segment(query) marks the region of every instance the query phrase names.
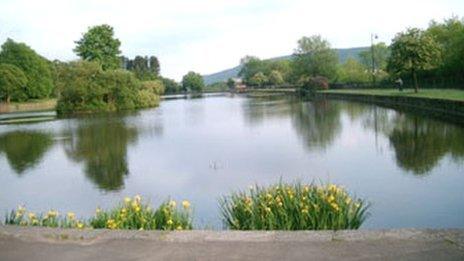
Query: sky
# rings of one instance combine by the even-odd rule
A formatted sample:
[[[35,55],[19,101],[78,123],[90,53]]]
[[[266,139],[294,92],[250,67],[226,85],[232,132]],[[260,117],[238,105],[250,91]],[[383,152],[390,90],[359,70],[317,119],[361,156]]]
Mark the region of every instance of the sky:
[[[0,0],[0,42],[3,43],[7,38],[26,43],[44,57],[66,61],[78,58],[72,51],[76,43],[90,26],[108,24],[114,27],[116,37],[122,42],[121,49],[123,55],[130,57],[137,55],[155,55],[160,59],[162,76],[180,80],[189,70],[204,74],[209,74],[236,66],[244,55],[253,55],[262,58],[267,58],[291,54],[296,47],[297,40],[303,36],[319,34],[330,42],[333,48],[344,48],[370,45],[370,36],[372,32],[378,35],[377,41],[389,43],[396,33],[410,27],[426,28],[431,19],[441,21],[454,15],[464,17],[464,0],[419,1],[391,0],[387,1],[361,0],[340,1],[326,0],[321,1],[303,0],[256,0],[252,1],[238,0],[153,0],[149,1],[135,0],[128,1],[104,0],[43,0],[37,1],[15,0]]]

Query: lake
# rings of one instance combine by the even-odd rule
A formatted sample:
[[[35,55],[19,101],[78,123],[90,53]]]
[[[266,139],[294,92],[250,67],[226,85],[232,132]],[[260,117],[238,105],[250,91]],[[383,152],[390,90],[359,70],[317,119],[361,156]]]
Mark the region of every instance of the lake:
[[[354,194],[371,202],[371,215],[361,228],[400,228],[404,227],[431,228],[464,228],[464,127],[422,116],[367,104],[332,100],[305,101],[294,98],[257,99],[240,96],[223,95],[209,98],[164,100],[158,108],[122,114],[106,114],[59,119],[52,121],[24,124],[0,125],[0,209],[1,215],[23,203],[28,209],[44,212],[51,208],[64,212],[73,211],[80,217],[88,217],[94,213],[96,205],[105,208],[114,205],[124,197],[139,194],[156,205],[169,197],[176,200],[188,199],[193,203],[196,228],[222,228],[218,210],[218,199],[230,191],[246,189],[253,184],[265,185],[281,181],[330,182],[342,185]]]

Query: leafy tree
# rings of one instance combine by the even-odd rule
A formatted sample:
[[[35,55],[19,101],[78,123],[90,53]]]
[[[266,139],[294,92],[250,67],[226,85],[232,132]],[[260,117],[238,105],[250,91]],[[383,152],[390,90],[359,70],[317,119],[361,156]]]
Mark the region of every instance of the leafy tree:
[[[155,56],[150,56],[149,60],[149,64],[150,72],[156,76],[159,76],[160,70],[160,64],[158,58]]]
[[[118,39],[114,38],[114,31],[112,27],[108,25],[105,24],[91,27],[90,27],[80,40],[76,41],[77,46],[73,51],[84,60],[89,61],[98,61],[101,65],[104,70],[111,69],[116,69],[120,67],[120,61],[119,54],[121,53],[120,48],[121,43]]]
[[[359,53],[359,56],[361,64],[365,66],[367,68],[372,69],[372,64],[374,59],[374,68],[377,70],[385,70],[387,65],[387,61],[390,54],[388,47],[385,43],[381,42],[376,44],[373,47],[374,53],[374,57],[372,57],[372,49],[366,50]]]
[[[294,54],[293,69],[297,77],[312,76],[324,76],[332,80],[336,76],[336,72],[338,61],[337,53],[331,49],[330,44],[327,40],[323,39],[318,34],[310,37],[302,37],[298,42],[298,46]]]
[[[250,84],[253,85],[261,87],[266,83],[268,82],[268,78],[261,72],[259,72],[255,74],[249,81]]]
[[[275,70],[273,70],[269,75],[268,79],[269,83],[269,84],[274,85],[280,85],[284,83],[284,80],[282,75],[279,71]]]
[[[398,34],[394,38],[390,47],[391,51],[391,55],[388,61],[388,65],[387,67],[388,71],[394,74],[410,73],[414,82],[415,92],[418,92],[417,72],[421,70],[427,70],[435,68],[437,66],[440,55],[440,48],[433,38],[425,34],[422,30],[416,28],[412,28]]]
[[[353,58],[349,58],[343,65],[341,65],[339,70],[338,77],[338,81],[346,83],[359,83],[368,82],[369,80],[369,76],[368,69],[354,59]]]
[[[442,24],[435,21],[431,22],[428,29],[426,30],[425,34],[433,38],[439,45],[442,51],[443,62],[439,68],[439,75],[445,78],[453,77],[464,81],[464,20],[461,20],[457,17],[451,17],[450,19],[446,19]]]
[[[0,98],[8,103],[12,100],[21,101],[27,99],[25,88],[27,83],[27,79],[22,70],[15,66],[10,64],[0,64]]]
[[[191,71],[185,75],[184,76],[182,80],[182,86],[184,90],[190,90],[196,92],[201,92],[204,87],[204,84],[203,77],[199,74]]]
[[[46,59],[37,54],[37,53],[24,43],[17,43],[10,39],[9,39],[2,45],[2,49],[0,53],[0,63],[10,64],[15,66],[21,70],[27,79],[27,85],[26,85],[23,93],[21,99],[28,98],[28,99],[43,98],[47,97],[53,92],[53,81],[50,67]]]
[[[233,89],[235,86],[235,81],[231,78],[230,77],[227,81],[227,83],[226,83],[229,89]]]
[[[171,94],[180,92],[181,88],[181,86],[175,81],[171,79],[167,78],[161,77],[161,82],[162,80],[164,87],[165,85],[165,93],[167,94]]]
[[[164,94],[165,90],[165,87],[162,81],[160,80],[155,80],[151,81],[145,81],[141,83],[142,90],[143,89],[145,89],[155,93],[155,94],[160,95]]]
[[[245,56],[245,57],[241,59],[242,68],[241,69],[239,73],[239,76],[243,78],[243,79],[246,83],[250,83],[252,77],[259,72],[263,72],[264,68],[264,62],[258,58],[253,56]]]

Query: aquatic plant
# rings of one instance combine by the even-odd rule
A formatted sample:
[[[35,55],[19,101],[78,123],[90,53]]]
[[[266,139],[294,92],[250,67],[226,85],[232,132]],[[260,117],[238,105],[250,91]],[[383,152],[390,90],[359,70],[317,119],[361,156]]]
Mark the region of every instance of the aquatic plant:
[[[220,205],[223,222],[227,228],[235,230],[319,230],[358,229],[369,215],[367,211],[369,205],[366,201],[352,197],[341,187],[333,184],[323,185],[317,185],[313,183],[306,185],[300,183],[286,184],[281,182],[277,184],[266,187],[255,186],[246,191],[235,192],[228,196],[224,196],[220,201]]]
[[[94,216],[87,220],[77,220],[74,212],[69,212],[65,215],[60,215],[59,211],[53,210],[48,211],[45,215],[28,212],[25,207],[20,206],[15,210],[11,211],[9,215],[6,216],[5,223],[10,225],[31,226],[56,227],[65,228],[79,228],[77,229],[90,228],[125,229],[154,230],[188,230],[192,229],[192,223],[190,202],[185,200],[182,202],[181,206],[177,206],[176,202],[172,200],[165,201],[156,209],[143,202],[141,197],[137,195],[133,198],[126,197],[122,202],[112,209],[104,210],[97,208]]]

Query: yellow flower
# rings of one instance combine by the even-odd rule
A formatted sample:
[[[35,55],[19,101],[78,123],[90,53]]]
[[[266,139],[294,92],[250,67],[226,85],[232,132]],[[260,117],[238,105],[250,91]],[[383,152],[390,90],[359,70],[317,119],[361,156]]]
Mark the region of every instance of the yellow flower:
[[[359,208],[360,206],[359,202],[358,204],[357,202],[355,205],[355,208]]]
[[[334,201],[335,199],[336,198],[332,195],[330,195],[327,199],[328,202],[330,203]]]
[[[308,193],[309,191],[309,186],[305,186],[304,188],[304,192]]]
[[[141,209],[138,205],[135,209],[135,212],[139,212]]]
[[[335,203],[331,203],[332,209],[333,207],[335,211],[338,211],[339,210],[339,206]]]
[[[272,195],[269,193],[267,193],[266,196],[268,199],[272,199]]]
[[[183,202],[182,200],[182,205],[184,209],[189,209],[190,207],[190,202],[186,200],[184,200]]]
[[[107,220],[107,228],[112,229],[116,229],[117,227],[117,225],[114,219],[111,219]]]
[[[96,215],[97,214],[101,213],[101,209],[98,207],[97,206],[95,213],[96,211]]]
[[[36,214],[32,212],[31,211],[28,215],[29,219],[32,220],[36,218]]]
[[[26,210],[23,206],[19,205],[18,208],[17,213],[21,213],[19,214],[22,215],[26,212]]]
[[[183,229],[181,225],[177,226],[176,230],[182,230]]]
[[[38,225],[39,223],[39,222],[35,217],[32,221],[32,225]]]
[[[350,204],[351,202],[351,198],[349,197],[347,197],[345,201],[346,204]]]
[[[130,204],[131,202],[131,198],[127,197],[125,197],[124,200],[125,204]]]
[[[283,203],[281,202],[279,202],[277,203],[279,207],[282,207],[283,205]]]
[[[306,208],[304,208],[300,211],[304,214],[308,214],[309,210]]]
[[[67,215],[68,219],[73,220],[75,219],[75,213],[71,212],[68,212]]]
[[[167,222],[167,225],[172,225],[173,224],[173,220],[171,219],[170,218]]]
[[[127,209],[126,208],[122,208],[121,211],[122,214],[126,214],[127,213]]]
[[[265,209],[266,212],[271,212],[271,208],[267,207]]]
[[[140,203],[142,199],[140,195],[136,195],[134,198],[134,201],[138,202],[139,203]]]
[[[54,210],[50,210],[50,212],[49,210],[46,216],[47,220],[49,218],[53,218],[57,217],[59,213],[58,212]]]
[[[139,205],[137,201],[133,201],[131,205],[133,209],[134,207],[134,209],[138,207],[139,207]]]
[[[177,206],[176,201],[172,200],[169,202],[169,206],[172,208],[176,208],[176,204]]]
[[[84,224],[82,222],[78,221],[76,225],[77,228],[79,229],[83,229],[84,228]]]

